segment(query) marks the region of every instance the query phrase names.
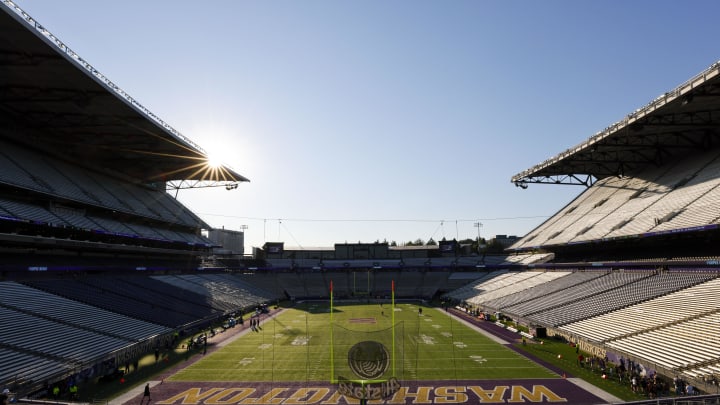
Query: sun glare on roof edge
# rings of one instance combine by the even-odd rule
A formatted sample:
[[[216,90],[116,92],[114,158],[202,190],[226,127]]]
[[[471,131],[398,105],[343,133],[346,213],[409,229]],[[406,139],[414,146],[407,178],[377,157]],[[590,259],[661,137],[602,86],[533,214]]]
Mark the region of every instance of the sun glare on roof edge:
[[[212,154],[208,154],[207,159],[207,164],[210,168],[215,169],[222,167],[225,163],[220,156]]]
[[[224,166],[227,166],[229,159],[231,158],[230,153],[231,153],[230,149],[225,145],[216,142],[212,143],[205,148],[207,160],[207,164],[210,168],[214,169],[218,169]]]

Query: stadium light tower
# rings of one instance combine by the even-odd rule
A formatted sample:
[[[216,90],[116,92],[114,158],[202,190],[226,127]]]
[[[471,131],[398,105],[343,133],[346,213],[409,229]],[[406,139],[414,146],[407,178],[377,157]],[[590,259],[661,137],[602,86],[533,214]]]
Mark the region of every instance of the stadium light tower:
[[[483,224],[480,222],[476,222],[472,225],[477,228],[477,237],[478,245],[480,242],[480,229],[482,228]]]
[[[477,228],[477,250],[479,253],[481,248],[480,245],[481,245],[480,238],[480,230],[483,225],[482,223],[478,221],[473,224],[473,226]]]

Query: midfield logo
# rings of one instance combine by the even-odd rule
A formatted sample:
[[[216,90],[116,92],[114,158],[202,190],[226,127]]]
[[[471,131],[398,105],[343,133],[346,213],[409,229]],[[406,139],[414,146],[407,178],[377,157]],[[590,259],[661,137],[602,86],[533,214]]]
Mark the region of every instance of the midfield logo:
[[[367,340],[356,343],[348,352],[348,363],[350,370],[361,380],[352,380],[342,377],[338,377],[338,393],[348,397],[367,400],[375,400],[388,397],[396,393],[401,387],[400,383],[394,376],[386,380],[380,380],[389,368],[390,364],[390,356],[386,347],[380,342]]]

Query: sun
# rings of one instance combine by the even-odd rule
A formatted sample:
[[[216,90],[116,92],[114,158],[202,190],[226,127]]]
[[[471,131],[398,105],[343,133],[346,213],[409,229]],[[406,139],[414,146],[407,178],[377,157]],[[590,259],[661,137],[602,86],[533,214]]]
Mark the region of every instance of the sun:
[[[224,166],[228,166],[228,162],[231,157],[231,150],[232,148],[222,142],[217,141],[215,142],[211,142],[205,149],[207,161],[206,163],[209,168],[214,169],[218,169]]]
[[[217,169],[225,165],[225,161],[223,159],[220,155],[216,153],[212,153],[208,152],[207,157],[207,164],[210,168],[215,169]]]

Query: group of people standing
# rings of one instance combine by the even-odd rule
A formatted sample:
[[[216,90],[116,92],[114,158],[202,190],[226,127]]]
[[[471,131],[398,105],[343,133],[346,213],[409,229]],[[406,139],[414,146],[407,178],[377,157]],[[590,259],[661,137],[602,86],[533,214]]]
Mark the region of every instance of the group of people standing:
[[[256,315],[252,316],[251,316],[249,321],[251,330],[255,332],[259,332],[261,328],[260,327],[260,320],[259,315],[255,316]]]

